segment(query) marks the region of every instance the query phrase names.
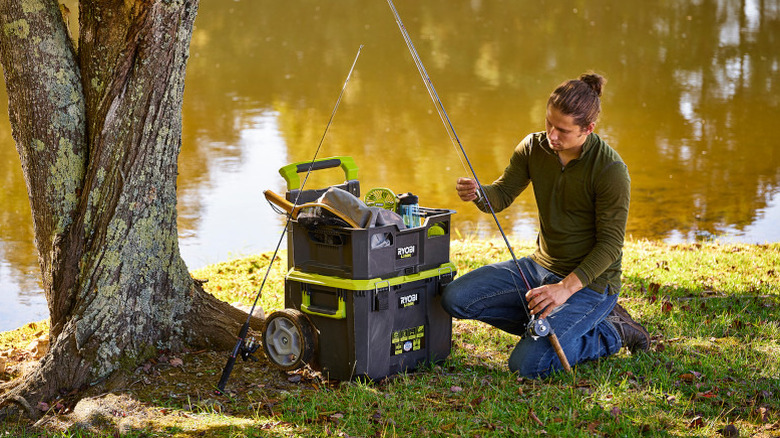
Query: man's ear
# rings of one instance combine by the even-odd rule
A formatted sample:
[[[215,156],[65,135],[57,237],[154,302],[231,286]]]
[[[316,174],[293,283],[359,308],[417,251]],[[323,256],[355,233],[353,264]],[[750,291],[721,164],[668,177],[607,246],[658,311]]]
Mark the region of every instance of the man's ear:
[[[588,128],[583,129],[582,133],[585,135],[588,135],[594,131],[595,127],[595,122],[591,122],[587,127]]]

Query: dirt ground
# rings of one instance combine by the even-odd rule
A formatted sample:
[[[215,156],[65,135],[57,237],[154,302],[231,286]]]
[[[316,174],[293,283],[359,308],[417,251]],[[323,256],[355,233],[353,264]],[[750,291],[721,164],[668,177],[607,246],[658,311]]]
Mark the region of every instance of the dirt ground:
[[[293,373],[282,372],[267,362],[261,351],[256,352],[257,361],[237,360],[224,394],[217,394],[216,387],[228,357],[228,352],[192,351],[174,355],[163,353],[134,370],[80,392],[72,391],[38,406],[23,407],[21,403],[15,403],[6,410],[0,434],[23,430],[27,436],[48,435],[54,432],[82,430],[101,436],[133,436],[134,431],[179,431],[159,436],[211,436],[206,430],[216,430],[218,425],[205,430],[202,426],[205,417],[221,419],[234,426],[261,418],[273,418],[281,394],[317,388],[328,384],[318,374],[306,369]],[[42,357],[47,343],[44,331],[34,328],[15,342],[0,340],[0,385],[8,383],[22,375]],[[36,416],[44,415],[33,424],[30,420],[30,408]]]

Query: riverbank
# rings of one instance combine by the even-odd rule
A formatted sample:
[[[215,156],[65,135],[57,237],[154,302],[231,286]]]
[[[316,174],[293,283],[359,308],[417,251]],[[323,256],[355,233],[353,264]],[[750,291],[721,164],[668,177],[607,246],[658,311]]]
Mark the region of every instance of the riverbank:
[[[668,245],[637,240],[626,244],[624,259],[624,283],[620,301],[654,335],[650,352],[634,355],[625,351],[606,359],[576,366],[573,375],[559,374],[543,380],[520,379],[506,371],[506,360],[517,339],[475,322],[454,321],[452,354],[442,365],[372,383],[326,381],[308,370],[283,374],[265,361],[237,363],[228,385],[230,396],[214,396],[213,391],[227,357],[227,352],[195,351],[173,356],[163,354],[138,369],[122,389],[95,388],[90,397],[72,407],[66,398],[52,403],[40,427],[31,428],[11,419],[0,426],[0,435],[21,436],[205,436],[224,437],[247,436],[542,436],[738,436],[775,437],[780,435],[780,255],[780,245],[728,245],[708,244]],[[195,278],[209,279],[204,287],[224,301],[251,303],[269,264],[269,253],[217,264],[192,272]],[[37,323],[0,335],[1,381],[12,379],[22,371],[25,361],[34,357],[46,330],[45,324]],[[497,241],[453,241],[450,256],[461,274],[484,264],[508,258],[508,251]],[[276,260],[260,301],[267,313],[280,308],[286,259]],[[518,255],[531,251],[531,242],[514,244]]]

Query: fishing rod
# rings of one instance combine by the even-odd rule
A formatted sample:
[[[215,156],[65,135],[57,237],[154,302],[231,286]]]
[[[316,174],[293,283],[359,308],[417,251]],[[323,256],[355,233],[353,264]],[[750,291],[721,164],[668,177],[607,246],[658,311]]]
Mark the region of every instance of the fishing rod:
[[[483,186],[480,182],[461,142],[449,118],[442,102],[437,93],[433,84],[395,7],[392,0],[386,0],[396,18],[395,19],[416,66],[449,136],[453,146],[457,145],[477,185],[481,196],[488,208],[508,249],[527,290],[531,290],[530,284],[520,267],[519,262],[490,202],[485,193]],[[527,330],[529,334],[535,338],[540,337],[548,337],[563,367],[567,372],[571,372],[571,368],[558,339],[548,322],[544,319],[536,319],[534,315],[531,315],[528,308],[524,306],[524,310],[529,320]]]
[[[312,159],[308,166],[304,178],[293,202],[292,208],[287,214],[286,221],[271,259],[255,299],[245,322],[240,329],[237,342],[229,357],[217,386],[216,394],[223,394],[226,385],[235,363],[237,356],[241,356],[243,360],[254,359],[252,355],[260,346],[252,340],[246,341],[251,319],[271,270],[274,261],[277,255],[293,216],[294,212],[307,181],[312,171],[328,130],[332,123],[361,52],[364,46],[360,45],[329,119]]]

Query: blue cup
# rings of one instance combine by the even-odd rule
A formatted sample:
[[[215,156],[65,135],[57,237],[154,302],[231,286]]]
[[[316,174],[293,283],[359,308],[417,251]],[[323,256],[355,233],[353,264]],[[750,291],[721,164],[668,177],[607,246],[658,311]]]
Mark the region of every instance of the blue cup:
[[[398,196],[399,201],[398,212],[401,216],[407,228],[412,228],[421,226],[422,224],[418,201],[418,197],[409,192]]]

